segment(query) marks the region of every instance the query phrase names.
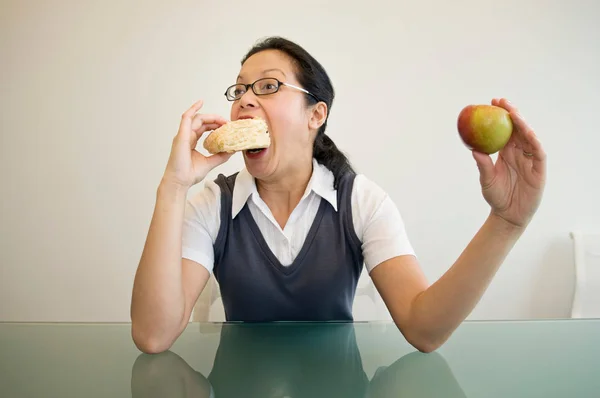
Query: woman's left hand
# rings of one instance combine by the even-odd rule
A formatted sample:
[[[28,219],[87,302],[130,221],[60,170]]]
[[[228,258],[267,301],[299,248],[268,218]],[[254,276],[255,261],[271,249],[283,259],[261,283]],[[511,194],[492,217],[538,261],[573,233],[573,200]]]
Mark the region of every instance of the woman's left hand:
[[[508,144],[499,152],[495,165],[489,155],[480,152],[472,151],[480,172],[480,181],[484,198],[490,204],[492,213],[512,224],[519,227],[525,227],[534,215],[541,201],[546,179],[546,155],[532,128],[526,122],[519,113],[518,109],[505,99],[494,99],[491,104],[506,109],[510,114],[513,124],[513,132]]]

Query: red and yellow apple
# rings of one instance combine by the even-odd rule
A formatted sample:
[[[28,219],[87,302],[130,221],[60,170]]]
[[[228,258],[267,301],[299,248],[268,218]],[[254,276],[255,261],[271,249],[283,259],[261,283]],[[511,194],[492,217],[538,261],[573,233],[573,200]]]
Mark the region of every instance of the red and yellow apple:
[[[476,151],[488,154],[492,154],[501,150],[508,142],[512,134],[513,128],[513,124],[509,112],[503,108],[492,105],[468,105],[462,109],[458,117],[457,126],[459,134],[462,140],[467,147]]]

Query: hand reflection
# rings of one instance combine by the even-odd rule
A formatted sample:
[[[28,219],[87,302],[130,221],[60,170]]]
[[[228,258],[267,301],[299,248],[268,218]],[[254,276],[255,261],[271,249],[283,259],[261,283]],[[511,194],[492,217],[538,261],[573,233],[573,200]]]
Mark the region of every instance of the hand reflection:
[[[427,354],[416,352],[402,357],[388,367],[378,369],[370,383],[365,373],[356,341],[353,324],[340,324],[326,327],[314,326],[261,326],[225,325],[221,332],[221,338],[211,373],[207,378],[194,370],[178,355],[170,351],[156,355],[141,354],[134,363],[132,374],[132,396],[149,398],[205,397],[225,398],[234,397],[405,397],[461,397],[465,396],[444,359],[439,353]]]

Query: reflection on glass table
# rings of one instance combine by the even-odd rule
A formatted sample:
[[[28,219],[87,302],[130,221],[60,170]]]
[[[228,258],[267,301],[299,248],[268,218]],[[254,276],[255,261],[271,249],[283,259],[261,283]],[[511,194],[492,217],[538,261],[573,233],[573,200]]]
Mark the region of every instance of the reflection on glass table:
[[[279,327],[236,326],[223,328],[212,371],[207,375],[197,372],[180,356],[170,351],[156,355],[141,354],[134,363],[132,374],[132,397],[368,397],[406,396],[423,397],[466,397],[441,354],[423,354],[416,352],[405,355],[389,366],[378,369],[372,380],[368,379],[363,369],[353,325],[349,324],[340,324],[322,328],[307,326]]]
[[[143,354],[132,344],[130,324],[20,324],[0,323],[0,397],[185,397],[203,397],[434,397],[600,397],[600,320],[590,319],[564,320],[464,322],[441,348],[430,354],[420,353],[410,346],[392,322],[233,324],[191,323],[169,351],[154,355]]]

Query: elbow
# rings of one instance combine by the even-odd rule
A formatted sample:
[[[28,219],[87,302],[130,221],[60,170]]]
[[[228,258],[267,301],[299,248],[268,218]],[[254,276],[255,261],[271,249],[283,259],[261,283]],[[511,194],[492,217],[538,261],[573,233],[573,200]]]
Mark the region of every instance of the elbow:
[[[157,336],[157,335],[147,331],[141,331],[139,327],[132,324],[132,338],[135,345],[141,352],[148,354],[158,354],[168,350],[172,346],[172,341],[163,337]]]
[[[423,353],[432,353],[442,346],[442,343],[437,342],[433,341],[429,341],[424,339],[419,341],[414,340],[409,342],[412,346],[420,352]]]
[[[134,337],[134,342],[137,348],[142,352],[146,354],[159,354],[169,349],[170,345],[163,343],[159,341],[154,341],[150,339],[135,339]]]
[[[431,336],[427,333],[421,332],[416,332],[414,333],[409,333],[405,335],[407,342],[421,353],[433,353],[438,349],[445,343],[449,336],[437,337]]]

